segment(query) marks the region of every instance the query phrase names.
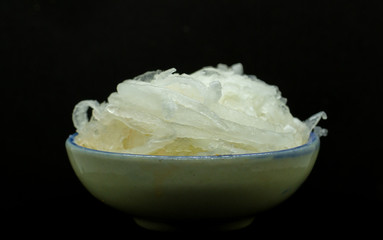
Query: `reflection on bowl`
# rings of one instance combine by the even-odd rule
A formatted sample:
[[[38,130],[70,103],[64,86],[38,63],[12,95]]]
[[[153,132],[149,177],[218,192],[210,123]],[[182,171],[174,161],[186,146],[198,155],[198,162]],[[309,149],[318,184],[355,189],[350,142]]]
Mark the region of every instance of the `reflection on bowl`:
[[[319,138],[315,133],[311,133],[309,140],[306,144],[292,149],[271,152],[247,154],[211,156],[166,156],[140,155],[100,151],[87,148],[77,145],[74,141],[77,134],[70,135],[66,141],[66,147],[69,158],[75,173],[88,191],[101,201],[132,216],[137,224],[145,228],[155,230],[175,230],[193,228],[201,228],[225,230],[244,228],[251,223],[256,213],[270,208],[282,202],[295,192],[308,176],[314,164],[319,151],[320,142]]]

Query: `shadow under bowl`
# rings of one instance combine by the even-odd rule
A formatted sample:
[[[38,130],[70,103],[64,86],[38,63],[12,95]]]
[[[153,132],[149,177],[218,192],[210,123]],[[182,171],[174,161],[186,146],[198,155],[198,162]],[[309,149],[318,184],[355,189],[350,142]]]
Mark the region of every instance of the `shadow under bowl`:
[[[318,136],[312,132],[307,143],[301,146],[284,150],[270,152],[246,154],[210,156],[165,156],[143,155],[108,152],[91,149],[80,146],[75,143],[76,134],[70,135],[66,141],[66,148],[70,162],[78,178],[89,192],[104,203],[129,214],[139,226],[149,229],[162,231],[171,230],[193,229],[226,230],[238,229],[248,226],[253,220],[256,213],[269,209],[279,204],[293,194],[305,180],[310,173],[316,160],[319,151],[320,141]]]

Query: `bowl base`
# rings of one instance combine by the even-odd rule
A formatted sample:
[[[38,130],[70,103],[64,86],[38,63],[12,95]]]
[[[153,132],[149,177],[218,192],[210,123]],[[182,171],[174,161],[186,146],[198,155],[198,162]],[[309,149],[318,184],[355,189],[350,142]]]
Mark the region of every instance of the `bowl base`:
[[[244,228],[250,225],[254,221],[254,216],[249,218],[243,218],[234,220],[222,221],[194,221],[196,222],[190,221],[183,222],[181,221],[177,221],[171,222],[167,221],[155,220],[139,218],[133,218],[137,225],[146,229],[158,231],[189,231],[187,230],[197,231],[201,230],[206,231],[223,231],[236,230]]]

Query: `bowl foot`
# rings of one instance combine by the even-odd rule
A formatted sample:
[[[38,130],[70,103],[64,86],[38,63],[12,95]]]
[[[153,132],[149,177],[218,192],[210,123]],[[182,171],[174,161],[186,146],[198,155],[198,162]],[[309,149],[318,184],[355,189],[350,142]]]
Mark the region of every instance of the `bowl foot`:
[[[166,221],[146,219],[138,218],[133,218],[137,225],[146,229],[160,231],[186,231],[191,230],[196,231],[200,230],[207,231],[205,230],[212,231],[224,231],[235,230],[247,227],[249,225],[253,222],[254,218],[250,217],[251,218],[243,218],[234,220],[222,221],[184,221],[186,222],[178,221]]]

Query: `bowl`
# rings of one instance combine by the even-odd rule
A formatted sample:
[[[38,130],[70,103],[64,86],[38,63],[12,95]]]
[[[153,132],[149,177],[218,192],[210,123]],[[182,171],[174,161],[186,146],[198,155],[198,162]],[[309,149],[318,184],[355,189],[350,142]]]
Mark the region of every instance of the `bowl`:
[[[307,143],[301,146],[285,150],[260,153],[229,155],[199,156],[163,156],[130,154],[101,151],[87,148],[77,145],[74,140],[77,134],[70,135],[66,141],[66,147],[69,159],[75,173],[84,186],[92,195],[106,204],[127,213],[127,217],[132,217],[138,225],[147,229],[164,231],[173,230],[196,229],[225,230],[239,229],[250,225],[257,213],[272,208],[285,200],[295,192],[311,172],[319,151],[320,141],[318,135],[312,132]]]

